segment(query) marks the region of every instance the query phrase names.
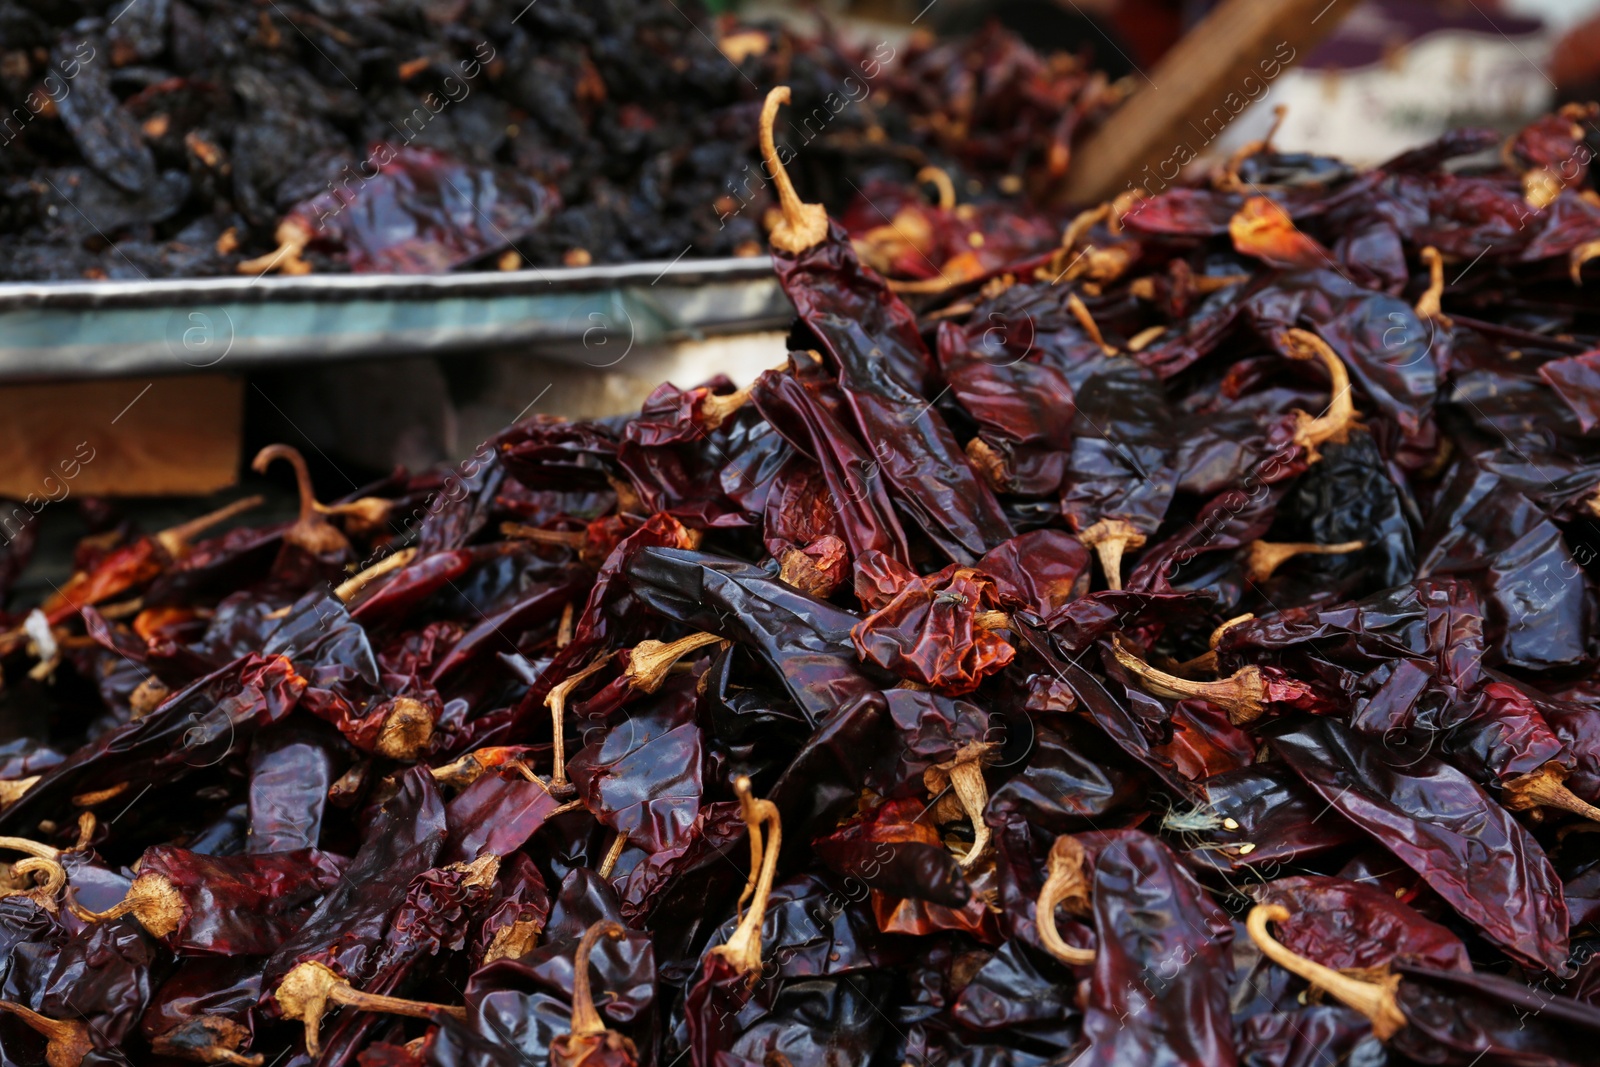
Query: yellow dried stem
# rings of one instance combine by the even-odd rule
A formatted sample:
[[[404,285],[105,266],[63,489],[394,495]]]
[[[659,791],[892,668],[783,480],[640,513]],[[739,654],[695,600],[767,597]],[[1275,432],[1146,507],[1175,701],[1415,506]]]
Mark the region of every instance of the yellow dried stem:
[[[1311,543],[1278,543],[1256,540],[1249,547],[1246,560],[1246,578],[1254,583],[1264,582],[1270,578],[1278,567],[1288,560],[1300,554],[1325,555],[1342,554],[1361,550],[1366,547],[1364,541],[1351,541],[1327,545]]]
[[[1070,293],[1066,303],[1068,310],[1093,343],[1099,347],[1106,356],[1116,356],[1119,350],[1106,343],[1098,325],[1093,318],[1089,310],[1076,293]]]
[[[316,508],[319,514],[326,516],[343,516],[346,520],[346,528],[357,534],[368,535],[378,531],[388,519],[393,502],[380,497],[363,497],[352,501],[330,505],[317,504]]]
[[[1153,694],[1171,699],[1200,698],[1224,708],[1232,724],[1242,726],[1260,717],[1265,712],[1265,686],[1259,668],[1252,666],[1242,667],[1228,678],[1209,682],[1194,681],[1164,672],[1144,662],[1123,647],[1120,638],[1113,637],[1113,652],[1119,663],[1137,677],[1145,690]]]
[[[988,801],[987,787],[982,773],[983,763],[997,746],[990,742],[970,742],[959,749],[953,759],[930,767],[924,773],[924,784],[930,793],[939,793],[948,787],[961,805],[961,809],[973,828],[974,842],[958,862],[962,868],[970,868],[986,850],[990,842],[990,831],[984,818],[984,810]]]
[[[1600,239],[1584,243],[1573,249],[1569,254],[1569,272],[1573,285],[1582,287],[1582,268],[1585,263],[1600,256]]]
[[[1316,334],[1300,329],[1288,329],[1280,336],[1289,356],[1296,359],[1319,358],[1328,370],[1332,383],[1330,402],[1324,414],[1314,418],[1305,412],[1297,410],[1293,413],[1296,419],[1294,443],[1306,453],[1308,464],[1320,460],[1318,446],[1329,441],[1342,444],[1347,442],[1350,431],[1358,425],[1352,397],[1348,372],[1336,353]]]
[[[393,760],[404,762],[415,762],[427,748],[433,736],[434,720],[427,706],[413,698],[402,696],[394,698],[380,730],[375,746],[377,753]]]
[[[71,803],[78,807],[91,807],[121,795],[129,788],[130,783],[123,782],[105,789],[92,791],[76,795],[71,798]]]
[[[1091,909],[1090,887],[1085,872],[1086,853],[1082,845],[1069,835],[1062,835],[1056,839],[1049,854],[1046,880],[1038,896],[1035,921],[1044,947],[1059,960],[1072,966],[1086,966],[1094,963],[1095,951],[1069,945],[1060,937],[1054,914],[1057,906],[1065,906],[1070,914],[1081,917],[1088,915]]]
[[[1501,801],[1506,808],[1513,811],[1526,811],[1547,807],[1574,813],[1600,823],[1600,808],[1585,802],[1563,784],[1569,773],[1568,769],[1557,763],[1552,762],[1539,769],[1506,782],[1502,787]]]
[[[1126,521],[1118,519],[1102,519],[1078,534],[1080,542],[1095,549],[1101,562],[1108,586],[1112,590],[1122,590],[1121,570],[1123,553],[1129,548],[1138,548],[1145,544],[1146,536]]]
[[[950,210],[956,206],[956,194],[954,185],[948,173],[940,167],[929,165],[920,169],[914,178],[918,184],[931,184],[935,186],[938,194],[937,205],[941,210]]]
[[[590,978],[590,957],[593,947],[602,936],[613,941],[620,941],[625,935],[625,927],[613,921],[602,920],[591,925],[580,940],[574,955],[573,1002],[570,1024],[570,1035],[576,1037],[601,1034],[607,1029],[593,1002]]]
[[[1274,109],[1274,119],[1263,139],[1248,142],[1240,147],[1229,159],[1222,173],[1214,184],[1216,188],[1222,191],[1241,191],[1248,185],[1239,177],[1239,172],[1245,162],[1254,156],[1270,150],[1271,144],[1287,114],[1287,105],[1279,104]]]
[[[564,607],[558,625],[555,643],[557,649],[563,649],[572,642],[575,632],[576,608],[574,603],[569,601]]]
[[[701,632],[668,643],[652,640],[640,641],[630,652],[624,674],[631,687],[647,694],[654,694],[664,681],[671,667],[684,656],[700,648],[725,641],[720,635]]]
[[[20,852],[39,858],[53,860],[59,860],[62,854],[61,850],[45,844],[21,837],[0,836],[0,849]]]
[[[281,459],[289,463],[294,470],[299,498],[299,511],[296,521],[284,535],[285,541],[298,546],[314,555],[341,553],[348,550],[349,545],[343,534],[324,519],[317,511],[318,506],[307,466],[303,457],[296,449],[280,443],[267,446],[258,452],[252,463],[252,469],[259,474],[264,474],[274,461]]]
[[[211,512],[154,534],[153,540],[170,559],[179,560],[188,554],[193,539],[207,530],[258,506],[264,502],[264,496],[254,495],[239,500]]]
[[[799,197],[778,155],[774,141],[773,130],[780,105],[790,103],[790,89],[786,86],[777,86],[766,97],[760,118],[759,137],[764,160],[778,194],[783,217],[772,227],[769,239],[774,248],[797,256],[824,240],[828,234],[828,216],[822,205],[805,203]]]
[[[408,547],[392,554],[352,576],[334,589],[334,596],[342,602],[347,603],[369,583],[379,577],[408,565],[416,556],[418,550],[414,547]]]
[[[307,223],[290,215],[278,225],[275,236],[279,244],[273,251],[256,258],[240,262],[237,269],[241,273],[261,275],[273,271],[291,275],[311,273],[312,265],[303,259],[302,255],[314,234]]]
[[[31,1029],[47,1039],[46,1060],[48,1067],[80,1067],[83,1061],[94,1049],[87,1024],[78,1021],[50,1019],[14,1002],[0,1000],[0,1010],[15,1016]]]
[[[78,820],[78,834],[77,839],[69,852],[86,852],[89,848],[98,822],[92,811],[85,811],[80,813]]]
[[[56,860],[32,856],[10,864],[10,877],[16,883],[15,887],[0,890],[0,898],[26,897],[45,910],[52,913],[57,912],[57,899],[65,887],[67,879],[65,868]],[[44,880],[37,884],[31,884],[34,875],[42,875]]]
[[[40,774],[20,779],[0,781],[0,808],[6,807],[16,802],[36,783],[40,780]]]
[[[1285,969],[1301,977],[1368,1018],[1372,1025],[1374,1035],[1381,1041],[1386,1041],[1409,1023],[1398,1004],[1396,993],[1400,980],[1399,976],[1384,973],[1374,981],[1364,981],[1339,972],[1294,953],[1271,937],[1267,927],[1269,922],[1283,923],[1291,917],[1291,913],[1280,905],[1255,905],[1247,917],[1247,928],[1250,937],[1262,954]]]
[[[82,921],[94,923],[112,920],[130,914],[153,936],[158,938],[167,936],[177,929],[182,921],[186,910],[183,899],[173,884],[165,876],[152,872],[140,874],[135,878],[123,900],[111,908],[101,912],[94,912],[83,908],[74,901],[69,901],[69,910]]]
[[[748,402],[753,386],[746,386],[728,394],[716,394],[708,393],[700,402],[700,411],[705,430],[716,430],[733,414]]]
[[[1107,201],[1093,208],[1087,209],[1077,214],[1064,230],[1061,240],[1061,248],[1068,250],[1075,248],[1082,240],[1084,236],[1092,230],[1094,226],[1110,218],[1113,208],[1112,202]]]
[[[1126,346],[1128,351],[1135,353],[1140,352],[1162,336],[1167,331],[1168,327],[1161,325],[1154,325],[1139,332],[1129,339]]]
[[[553,739],[553,765],[550,785],[551,789],[565,789],[568,784],[565,769],[564,713],[566,699],[581,683],[604,667],[609,660],[611,653],[601,653],[589,665],[553,687],[545,699],[545,703],[552,713]]]
[[[627,842],[627,835],[616,830],[596,873],[603,879],[610,878]]]
[[[724,958],[733,969],[753,982],[761,970],[761,929],[776,870],[781,843],[781,825],[778,810],[770,801],[753,797],[749,779],[741,775],[734,784],[752,840],[752,871],[759,852],[759,874],[748,890],[752,904],[726,943],[712,948],[711,952]]]
[[[1419,298],[1415,306],[1415,313],[1419,318],[1449,323],[1442,311],[1441,300],[1445,286],[1443,258],[1436,248],[1427,246],[1420,250],[1419,257],[1428,265],[1430,278],[1429,285]]]
[[[570,531],[548,530],[507,521],[501,524],[500,531],[503,536],[509,539],[527,541],[540,544],[565,547],[580,551],[587,544],[587,534],[582,531]]]
[[[320,1023],[330,1005],[343,1005],[362,1010],[395,1014],[432,1021],[441,1013],[465,1021],[466,1008],[415,1001],[358,991],[326,965],[313,961],[306,961],[296,966],[284,976],[273,994],[285,1018],[300,1021],[304,1027],[306,1052],[313,1057],[320,1056]]]

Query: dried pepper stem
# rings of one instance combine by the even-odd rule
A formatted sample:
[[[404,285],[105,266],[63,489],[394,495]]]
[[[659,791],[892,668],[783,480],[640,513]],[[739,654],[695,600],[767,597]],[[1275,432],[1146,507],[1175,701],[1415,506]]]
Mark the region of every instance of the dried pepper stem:
[[[983,762],[996,747],[993,742],[970,742],[959,749],[953,759],[930,767],[924,773],[924,786],[932,793],[939,793],[948,787],[956,797],[973,828],[974,842],[958,862],[962,868],[971,867],[987,849],[991,835],[983,814],[988,801],[987,786],[982,774]]]
[[[1144,688],[1155,695],[1175,699],[1200,698],[1224,708],[1234,726],[1245,725],[1259,718],[1265,711],[1265,685],[1258,667],[1244,666],[1228,678],[1209,682],[1194,681],[1164,672],[1148,664],[1124,648],[1119,638],[1113,637],[1113,653],[1120,664],[1139,678]]]
[[[668,643],[652,640],[641,641],[630,651],[624,676],[632,687],[647,694],[654,694],[664,681],[671,667],[687,654],[704,646],[723,642],[725,639],[715,634],[700,632]]]
[[[24,778],[4,781],[0,781],[0,810],[18,801],[34,784],[40,780],[41,775],[34,775]]]
[[[392,554],[355,574],[335,588],[333,595],[342,602],[347,603],[370,582],[383,575],[406,566],[415,558],[418,550],[414,547],[408,547]]]
[[[597,869],[597,874],[603,879],[610,878],[627,842],[627,835],[619,831],[615,831],[606,853]]]
[[[1060,936],[1055,919],[1055,908],[1065,905],[1071,914],[1082,916],[1090,914],[1090,888],[1085,872],[1086,853],[1082,845],[1069,835],[1060,835],[1053,844],[1048,858],[1047,878],[1038,895],[1035,921],[1042,942],[1047,951],[1063,962],[1075,966],[1085,966],[1094,963],[1095,951],[1068,945]]]
[[[306,463],[303,457],[296,449],[284,444],[273,444],[262,449],[252,461],[252,470],[262,475],[275,460],[284,459],[294,469],[299,497],[299,512],[296,521],[284,535],[285,541],[298,546],[315,556],[348,551],[349,545],[345,537],[320,514]]]
[[[551,790],[565,790],[568,785],[565,768],[564,712],[566,699],[581,683],[604,667],[609,660],[611,653],[602,653],[590,664],[552,688],[545,700],[546,706],[551,710],[553,731],[553,764],[550,785]]]
[[[94,1049],[87,1024],[78,1021],[50,1019],[14,1002],[0,1000],[0,1011],[14,1015],[31,1029],[47,1039],[46,1060],[48,1067],[78,1067]]]
[[[917,184],[931,184],[935,186],[938,194],[937,206],[942,210],[950,210],[956,206],[956,195],[954,185],[948,173],[942,168],[930,165],[921,168],[914,177]]]
[[[573,1004],[570,1025],[570,1036],[576,1037],[603,1033],[606,1028],[593,1002],[590,978],[590,957],[593,947],[602,936],[615,942],[624,938],[625,930],[619,923],[602,920],[591,925],[580,940],[574,955]]]
[[[587,544],[587,534],[582,531],[570,531],[548,530],[507,521],[501,524],[500,531],[503,536],[511,539],[580,550]]]
[[[74,901],[69,901],[69,909],[82,921],[96,923],[115,919],[130,914],[153,936],[161,938],[175,931],[182,921],[186,910],[182,896],[168,878],[155,872],[144,872],[135,878],[123,900],[106,911],[94,912],[83,908]]]
[[[1537,770],[1508,781],[1503,785],[1501,797],[1503,805],[1510,811],[1527,811],[1547,807],[1570,812],[1600,823],[1600,807],[1585,802],[1564,785],[1564,781],[1569,773],[1568,769],[1557,763],[1552,762]]]
[[[728,418],[746,404],[750,398],[753,387],[753,383],[728,394],[707,393],[699,403],[699,409],[705,431],[717,430]]]
[[[569,601],[564,607],[559,621],[555,641],[556,649],[563,649],[572,642],[575,632],[576,608],[574,603]]]
[[[1434,246],[1427,246],[1419,251],[1419,256],[1429,267],[1429,283],[1427,288],[1421,295],[1415,305],[1415,313],[1421,319],[1448,321],[1442,311],[1441,300],[1445,285],[1442,256]]]
[[[1319,555],[1334,555],[1358,551],[1366,547],[1365,542],[1357,540],[1327,545],[1295,542],[1279,543],[1256,540],[1249,547],[1246,560],[1246,578],[1254,583],[1266,582],[1280,565],[1295,556],[1304,554]]]
[[[1248,185],[1240,177],[1239,171],[1248,159],[1268,151],[1287,114],[1287,105],[1280,104],[1275,107],[1273,121],[1262,139],[1248,142],[1241,146],[1230,158],[1215,184],[1216,188],[1223,191],[1242,191]]]
[[[1114,356],[1118,354],[1118,349],[1106,343],[1098,325],[1089,310],[1076,293],[1070,293],[1067,298],[1066,307],[1091,341],[1099,347],[1106,356]]]
[[[1208,639],[1209,651],[1179,665],[1178,669],[1186,674],[1202,670],[1214,672],[1217,668],[1217,648],[1224,634],[1233,627],[1256,618],[1253,613],[1245,613],[1226,620],[1214,629]]]
[[[436,1004],[362,992],[324,964],[308,960],[290,970],[279,983],[274,995],[285,1017],[303,1022],[306,1052],[313,1057],[320,1055],[320,1023],[330,1004],[349,1006],[360,1010],[388,1013],[432,1021],[440,1013],[465,1021],[467,1010],[463,1007]]]
[[[761,929],[776,870],[781,843],[781,825],[778,810],[769,800],[753,798],[749,777],[739,776],[734,785],[752,841],[752,882],[747,884],[746,895],[751,898],[751,905],[726,943],[709,950],[727,961],[732,968],[752,981],[761,971]],[[759,874],[755,875],[757,858],[759,861]]]
[[[760,143],[764,159],[778,193],[783,218],[772,228],[769,239],[773,247],[797,256],[827,238],[829,224],[826,211],[822,205],[805,203],[798,196],[776,150],[773,129],[780,105],[789,103],[791,96],[789,86],[779,86],[772,89],[766,97],[760,118]]]
[[[1320,358],[1325,365],[1332,380],[1330,403],[1322,416],[1313,417],[1302,411],[1295,411],[1296,423],[1293,442],[1305,451],[1308,464],[1321,459],[1317,446],[1329,441],[1342,444],[1347,442],[1350,431],[1359,425],[1353,404],[1348,373],[1343,363],[1330,346],[1314,333],[1299,329],[1284,330],[1281,338],[1291,357],[1297,359]]]
[[[313,266],[301,257],[313,235],[309,224],[292,215],[285,218],[276,229],[275,237],[279,243],[276,249],[259,257],[241,262],[237,266],[240,273],[261,275],[275,270],[284,274],[295,275],[310,273]]]
[[[1346,975],[1294,953],[1271,937],[1267,927],[1269,922],[1283,923],[1291,918],[1291,913],[1280,905],[1255,905],[1247,917],[1247,927],[1250,937],[1262,954],[1287,970],[1303,978],[1365,1016],[1371,1021],[1374,1035],[1384,1042],[1409,1023],[1395,998],[1400,976],[1386,974],[1375,981],[1365,981]]]
[[[1078,534],[1078,539],[1084,544],[1095,549],[1101,562],[1108,586],[1112,590],[1122,590],[1121,568],[1123,553],[1130,548],[1138,548],[1145,544],[1147,538],[1128,521],[1117,519],[1102,519]]]
[[[188,554],[193,539],[207,530],[256,507],[264,503],[264,496],[254,495],[239,500],[189,521],[156,533],[152,538],[168,557],[175,560],[180,559]]]
[[[601,937],[621,941],[626,931],[616,922],[602,920],[590,926],[581,939],[574,954],[573,1003],[569,1033],[557,1036],[551,1043],[550,1056],[552,1067],[579,1067],[598,1055],[597,1063],[636,1063],[637,1051],[632,1041],[623,1035],[607,1029],[593,1002],[589,973],[591,951]]]

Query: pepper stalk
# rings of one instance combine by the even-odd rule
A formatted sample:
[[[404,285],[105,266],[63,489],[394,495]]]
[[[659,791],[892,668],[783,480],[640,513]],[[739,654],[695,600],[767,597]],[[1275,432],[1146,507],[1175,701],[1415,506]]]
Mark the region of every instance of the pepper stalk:
[[[1138,548],[1146,544],[1146,536],[1130,523],[1121,519],[1102,519],[1078,534],[1079,542],[1095,549],[1100,560],[1110,590],[1122,590],[1121,568],[1124,552],[1130,548]]]
[[[1400,980],[1399,976],[1385,973],[1370,982],[1339,972],[1296,954],[1271,937],[1267,927],[1269,922],[1283,923],[1291,918],[1291,912],[1279,905],[1255,905],[1247,917],[1247,929],[1250,937],[1262,954],[1287,970],[1301,977],[1367,1017],[1372,1024],[1374,1035],[1381,1041],[1386,1041],[1409,1023],[1399,1006],[1396,993]]]
[[[438,1014],[446,1014],[464,1022],[466,1018],[466,1008],[458,1006],[443,1005],[363,992],[358,990],[331,968],[317,961],[305,961],[294,967],[282,978],[273,994],[285,1017],[303,1022],[306,1052],[313,1057],[320,1055],[320,1022],[331,1005],[349,1006],[361,1010],[389,1013],[432,1021]]]
[[[280,443],[267,446],[260,450],[252,462],[252,469],[259,474],[264,474],[274,461],[281,459],[289,463],[294,470],[299,498],[299,512],[294,524],[284,533],[284,540],[316,556],[341,553],[349,550],[349,542],[320,512],[306,463],[302,455],[295,448]]]
[[[992,742],[978,741],[963,745],[952,759],[929,767],[923,774],[924,786],[930,793],[938,794],[949,788],[955,795],[973,828],[974,836],[973,844],[957,861],[962,869],[970,868],[986,850],[990,842],[990,830],[983,816],[988,798],[986,782],[983,777],[983,762],[997,746]]]
[[[1044,947],[1059,960],[1072,966],[1087,966],[1095,961],[1095,950],[1071,946],[1062,939],[1056,926],[1055,909],[1064,905],[1070,914],[1083,917],[1091,913],[1091,892],[1085,872],[1086,851],[1071,835],[1062,834],[1053,844],[1047,862],[1047,877],[1037,899],[1035,923]]]
[[[47,1042],[45,1058],[48,1067],[79,1067],[91,1052],[95,1051],[86,1023],[72,1020],[55,1020],[39,1014],[22,1005],[10,1001],[0,1000],[0,1011],[14,1015],[31,1029],[45,1037]]]
[[[603,920],[595,923],[586,930],[574,954],[573,999],[569,1033],[556,1037],[550,1047],[552,1067],[577,1067],[592,1060],[598,1063],[636,1062],[637,1053],[633,1042],[623,1034],[607,1029],[593,1002],[590,978],[590,958],[593,947],[603,937],[615,941],[624,938],[625,930],[619,923]]]
[[[1365,542],[1357,540],[1326,545],[1313,543],[1291,542],[1272,542],[1257,540],[1251,543],[1247,552],[1245,568],[1247,581],[1258,584],[1267,581],[1283,563],[1298,555],[1335,555],[1358,551],[1366,547]]]
[[[1164,672],[1146,663],[1123,647],[1120,638],[1113,636],[1113,653],[1120,664],[1136,676],[1145,690],[1155,695],[1172,699],[1200,698],[1222,707],[1233,725],[1242,726],[1260,718],[1265,711],[1266,687],[1260,669],[1254,666],[1242,667],[1227,678],[1210,682],[1193,681]]]
[[[1351,394],[1350,380],[1344,364],[1330,346],[1314,333],[1300,329],[1287,329],[1279,337],[1291,358],[1305,360],[1319,357],[1328,370],[1332,383],[1330,403],[1322,415],[1314,417],[1303,411],[1295,410],[1294,443],[1305,452],[1308,464],[1321,459],[1317,446],[1330,441],[1340,444],[1347,443],[1350,431],[1359,425]]]
[[[778,193],[782,216],[769,233],[769,240],[775,248],[793,255],[799,255],[825,240],[829,231],[828,217],[824,206],[801,201],[777,153],[773,130],[780,105],[791,102],[791,93],[788,86],[779,86],[772,89],[766,97],[760,118],[759,136],[763,157]]]
[[[774,879],[781,842],[781,824],[778,809],[770,800],[754,799],[749,778],[741,775],[734,784],[751,841],[752,863],[751,874],[740,900],[740,907],[748,898],[750,905],[727,942],[711,949],[710,954],[723,958],[734,970],[753,983],[761,971],[761,928]]]

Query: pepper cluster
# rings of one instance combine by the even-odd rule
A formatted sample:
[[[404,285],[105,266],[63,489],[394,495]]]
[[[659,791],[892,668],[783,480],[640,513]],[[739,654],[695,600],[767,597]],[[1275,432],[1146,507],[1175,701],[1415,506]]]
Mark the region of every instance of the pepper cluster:
[[[764,249],[762,221],[773,200],[754,145],[758,87],[789,80],[798,104],[787,136],[838,209],[874,181],[906,184],[922,166],[938,165],[1000,200],[1016,201],[1064,172],[1075,133],[1104,114],[1117,99],[1102,77],[1071,57],[1042,58],[998,29],[953,46],[922,38],[854,44],[710,18],[695,0],[559,0],[330,5],[319,0],[164,0],[114,5],[74,1],[44,5],[0,3],[0,280],[171,277],[316,270],[408,273],[757,254]]]
[[[1070,224],[1057,251],[903,301],[821,208],[798,198],[771,136],[788,90],[773,90],[761,118],[782,216],[771,235],[779,276],[798,313],[785,362],[748,385],[663,386],[629,419],[518,422],[454,472],[396,476],[324,505],[294,450],[274,445],[256,460],[295,466],[302,506],[294,521],[204,536],[250,502],[149,537],[84,541],[76,578],[0,636],[10,706],[49,709],[52,735],[87,734],[70,752],[27,738],[0,749],[0,846],[12,853],[1,901],[0,1047],[9,1061],[501,1065],[867,1067],[871,1064],[1583,1064],[1600,1038],[1600,964],[1589,950],[1600,911],[1600,720],[1593,578],[1600,391],[1595,315],[1578,284],[1600,241],[1600,205],[1581,166],[1589,109],[1548,116],[1508,140],[1463,131],[1367,173],[1253,144],[1203,184],[1104,205]]]

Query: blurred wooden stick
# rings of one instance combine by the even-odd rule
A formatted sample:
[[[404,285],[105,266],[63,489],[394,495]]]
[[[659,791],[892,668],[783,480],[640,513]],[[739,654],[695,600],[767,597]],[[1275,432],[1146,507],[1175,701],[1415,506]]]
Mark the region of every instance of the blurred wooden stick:
[[[1283,71],[1298,61],[1352,9],[1359,0],[1224,0],[1144,75],[1134,75],[1142,83],[1095,134],[1076,148],[1058,199],[1063,204],[1090,205],[1109,199],[1130,188],[1144,187],[1152,191],[1175,180],[1182,166],[1198,155],[1252,103],[1271,96],[1270,87]]]

